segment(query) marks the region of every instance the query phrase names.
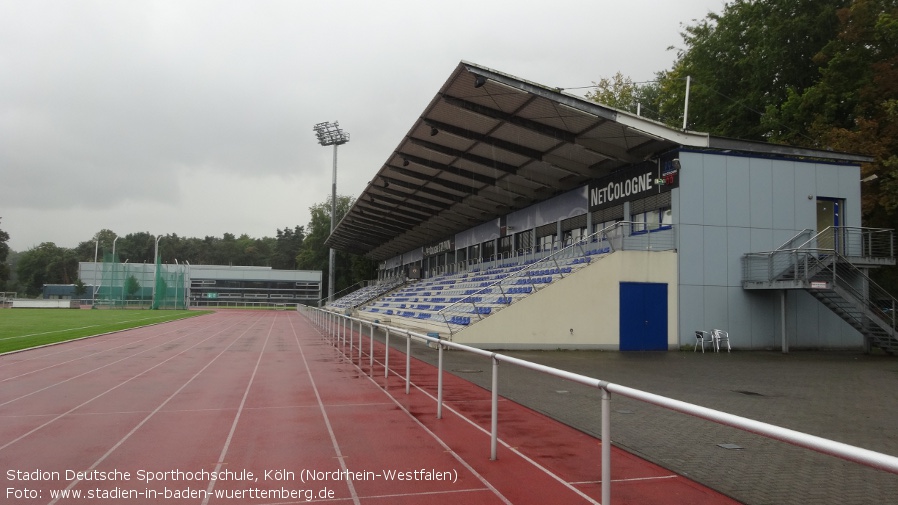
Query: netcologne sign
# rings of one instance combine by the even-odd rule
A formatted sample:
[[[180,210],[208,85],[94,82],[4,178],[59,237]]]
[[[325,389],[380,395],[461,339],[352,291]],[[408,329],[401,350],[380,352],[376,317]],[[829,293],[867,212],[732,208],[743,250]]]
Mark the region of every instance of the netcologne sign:
[[[454,237],[453,237],[434,244],[429,245],[423,247],[423,255],[425,258],[431,256],[437,255],[445,252],[454,251],[455,247],[454,242]]]
[[[671,159],[660,163],[650,162],[643,163],[621,170],[603,178],[593,180],[588,187],[589,207],[590,212],[602,209],[630,201],[669,191],[678,184],[678,161]]]

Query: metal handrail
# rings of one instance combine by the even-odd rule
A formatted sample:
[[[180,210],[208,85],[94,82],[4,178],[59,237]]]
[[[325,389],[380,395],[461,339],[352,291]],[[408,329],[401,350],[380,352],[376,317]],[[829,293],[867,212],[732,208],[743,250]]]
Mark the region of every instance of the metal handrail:
[[[831,268],[834,287],[838,287],[844,293],[849,295],[862,307],[862,311],[867,317],[874,316],[887,325],[893,334],[897,331],[895,309],[898,303],[896,298],[848,260],[840,255],[834,253],[831,264],[824,264],[822,269]],[[854,277],[863,279],[866,286],[866,292],[857,288],[845,275],[846,271]],[[884,310],[882,305],[889,304],[889,311]],[[864,323],[863,317],[855,320],[860,324]]]
[[[474,293],[466,295],[460,300],[449,305],[438,312],[452,335],[452,328],[445,313],[453,313],[453,309],[461,305],[471,304],[474,308],[474,312],[477,316],[477,304],[473,301],[474,297],[479,296],[491,291],[494,287],[499,286],[501,291],[501,285],[507,281],[521,278],[525,275],[530,276],[532,271],[537,270],[546,262],[553,260],[557,266],[556,256],[566,252],[571,248],[578,243],[559,250],[537,261],[522,269],[512,273],[505,277],[486,286],[481,288]],[[531,280],[531,286],[534,291],[538,288]],[[598,235],[604,231],[604,229],[594,234],[592,235]],[[502,290],[502,296],[505,297],[504,290]]]
[[[818,248],[832,248],[844,256],[880,258],[895,258],[893,234],[893,229],[859,227],[831,226],[826,228],[795,248],[795,249]]]
[[[859,305],[867,316],[874,316],[889,327],[892,333],[898,332],[898,322],[895,311],[898,306],[898,299],[878,284],[848,259],[834,249],[808,248],[799,249],[789,249],[764,253],[754,253],[743,257],[743,280],[751,282],[772,282],[791,272],[791,279],[806,286],[810,286],[814,278],[824,278],[820,275],[826,271],[826,279],[831,280],[833,288],[837,288]],[[861,280],[866,289],[858,289],[852,279],[846,276],[846,272],[856,280]],[[763,269],[751,268],[752,257],[759,257],[762,261],[755,263],[756,268],[759,264]],[[864,325],[864,317],[852,317],[857,324]]]
[[[814,232],[814,230],[807,228],[802,230],[796,234],[787,241],[780,246],[775,249],[775,251],[792,248],[792,244],[797,240],[804,235],[810,234]]]
[[[353,357],[354,326],[358,322],[358,365],[361,369],[363,325],[369,326],[369,375],[374,376],[374,328],[384,329],[386,335],[384,365],[384,377],[389,375],[389,340],[391,333],[406,337],[406,395],[410,392],[410,346],[412,340],[434,345],[438,351],[437,380],[437,418],[442,419],[443,389],[443,349],[454,349],[489,358],[492,363],[490,460],[497,460],[498,420],[498,363],[503,362],[601,390],[601,504],[611,504],[611,426],[610,401],[612,393],[650,404],[819,452],[898,475],[898,457],[881,453],[763,422],[697,405],[579,374],[425,335],[409,330],[354,318],[312,307],[306,307],[302,310],[310,320],[324,329],[325,337],[331,345],[346,347],[346,325],[349,324],[349,359]]]
[[[652,237],[655,231],[640,231],[635,236],[640,244],[644,243],[646,247],[636,247],[629,242],[628,232],[634,224],[641,224],[628,221],[619,221],[580,239],[565,247],[555,251],[521,269],[470,294],[465,295],[462,299],[449,305],[438,312],[451,334],[455,333],[446,314],[454,314],[467,313],[458,310],[457,307],[470,304],[473,308],[475,315],[482,319],[481,315],[477,313],[477,306],[473,299],[488,293],[498,286],[503,298],[507,297],[501,286],[511,284],[525,276],[530,276],[533,271],[545,268],[550,261],[560,271],[557,259],[584,256],[589,244],[607,242],[611,252],[617,249],[615,242],[619,242],[619,249],[623,250],[634,249],[669,250],[675,247],[675,241],[656,249],[652,245],[651,238],[642,241],[643,236]],[[537,285],[531,281],[530,285],[533,291],[537,291]],[[579,251],[572,255],[575,250]]]

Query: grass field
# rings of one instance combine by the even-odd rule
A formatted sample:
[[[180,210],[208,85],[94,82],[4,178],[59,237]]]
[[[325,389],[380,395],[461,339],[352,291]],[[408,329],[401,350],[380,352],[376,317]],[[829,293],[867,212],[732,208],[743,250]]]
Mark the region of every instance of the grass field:
[[[99,310],[57,309],[2,309],[0,313],[0,353],[22,349],[94,335],[205,314],[209,311],[166,310],[162,311],[138,310]]]

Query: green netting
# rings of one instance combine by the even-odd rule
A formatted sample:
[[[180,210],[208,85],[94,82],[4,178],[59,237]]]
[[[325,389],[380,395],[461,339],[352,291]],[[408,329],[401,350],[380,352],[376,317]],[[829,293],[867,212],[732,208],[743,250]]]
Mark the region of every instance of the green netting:
[[[105,254],[101,266],[101,280],[96,293],[95,305],[122,308],[165,309],[186,309],[187,274],[185,266],[162,264],[158,257],[156,264],[132,264],[120,262],[118,256],[114,257],[110,254]]]

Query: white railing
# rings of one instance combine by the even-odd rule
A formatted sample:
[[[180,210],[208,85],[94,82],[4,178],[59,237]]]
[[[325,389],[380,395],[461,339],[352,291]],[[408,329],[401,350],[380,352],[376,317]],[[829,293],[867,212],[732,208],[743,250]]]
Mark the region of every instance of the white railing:
[[[611,504],[611,427],[610,402],[612,393],[791,444],[898,475],[898,457],[885,454],[689,403],[551,367],[429,336],[403,329],[350,317],[306,306],[302,312],[323,330],[329,344],[346,349],[348,336],[348,357],[353,360],[354,346],[358,351],[358,366],[362,367],[363,347],[363,324],[369,328],[369,374],[374,375],[374,357],[375,327],[385,331],[384,378],[389,375],[390,338],[393,333],[406,340],[405,365],[405,393],[410,393],[410,375],[411,343],[413,339],[437,347],[437,399],[436,414],[438,419],[442,419],[443,393],[443,349],[453,349],[489,358],[492,366],[490,460],[497,459],[498,424],[498,363],[504,362],[598,389],[601,393],[601,504]],[[354,342],[355,324],[358,324],[358,343]]]

